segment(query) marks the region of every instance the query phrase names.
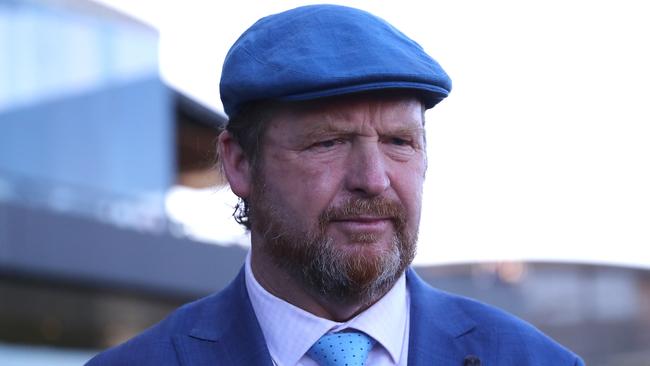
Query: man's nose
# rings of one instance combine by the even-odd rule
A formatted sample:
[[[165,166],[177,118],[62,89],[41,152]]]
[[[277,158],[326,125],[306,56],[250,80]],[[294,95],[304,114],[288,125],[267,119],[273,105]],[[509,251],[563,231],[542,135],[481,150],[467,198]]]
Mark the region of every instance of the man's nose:
[[[380,195],[388,189],[390,185],[390,180],[386,166],[386,162],[380,148],[379,143],[368,143],[358,144],[353,148],[349,157],[346,178],[346,186],[347,190],[357,195],[364,197],[370,197]]]

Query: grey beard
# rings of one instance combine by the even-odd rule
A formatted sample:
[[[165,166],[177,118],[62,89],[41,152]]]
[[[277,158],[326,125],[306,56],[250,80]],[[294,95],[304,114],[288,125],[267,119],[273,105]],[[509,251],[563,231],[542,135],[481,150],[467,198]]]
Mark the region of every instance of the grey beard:
[[[276,210],[261,202],[257,202],[259,211],[255,212],[253,223],[261,232],[263,239],[262,250],[276,265],[301,283],[307,291],[328,300],[344,304],[355,304],[370,305],[387,293],[412,261],[415,254],[416,235],[406,234],[404,222],[397,222],[392,245],[387,249],[370,256],[338,250],[332,239],[326,236],[325,231],[326,222],[321,222],[318,228],[308,232],[295,232],[287,225]],[[369,233],[354,239],[362,245],[369,244],[377,239]]]
[[[323,242],[314,246],[314,259],[303,268],[301,272],[304,285],[327,299],[343,303],[354,303],[369,304],[373,303],[391,289],[404,270],[398,246],[398,239],[394,237],[394,243],[389,250],[384,252],[378,257],[364,263],[368,258],[348,258],[340,251],[336,250],[331,239],[327,239]],[[369,282],[361,283],[352,278],[349,273],[362,272],[364,267],[374,267],[368,270],[375,275]]]

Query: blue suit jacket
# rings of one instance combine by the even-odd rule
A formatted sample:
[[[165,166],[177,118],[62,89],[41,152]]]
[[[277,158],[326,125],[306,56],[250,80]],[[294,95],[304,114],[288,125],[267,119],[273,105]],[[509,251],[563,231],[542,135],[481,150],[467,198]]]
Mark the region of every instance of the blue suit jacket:
[[[468,355],[474,355],[481,359],[481,366],[568,366],[585,365],[581,359],[552,340],[530,325],[502,311],[476,301],[435,290],[421,280],[410,268],[407,272],[407,285],[411,294],[410,327],[408,365],[463,366],[463,360]],[[233,282],[221,292],[181,307],[164,320],[136,337],[123,344],[99,354],[87,364],[92,366],[107,365],[162,365],[207,366],[226,365],[230,366],[273,365],[260,328],[247,294],[243,269]]]

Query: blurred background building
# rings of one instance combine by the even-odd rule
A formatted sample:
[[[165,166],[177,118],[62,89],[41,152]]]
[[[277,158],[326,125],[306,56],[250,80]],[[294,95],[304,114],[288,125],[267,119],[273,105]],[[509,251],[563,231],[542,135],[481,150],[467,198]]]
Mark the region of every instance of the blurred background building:
[[[123,341],[153,324],[181,304],[221,289],[238,272],[246,252],[241,237],[225,236],[209,241],[193,236],[169,209],[172,194],[184,189],[210,189],[218,200],[222,181],[214,166],[214,141],[226,117],[166,85],[158,75],[158,37],[155,29],[89,0],[0,0],[0,365],[79,365],[100,350]],[[416,270],[434,286],[497,305],[526,319],[583,356],[589,365],[649,365],[650,351],[650,270],[572,263],[504,262],[421,267]],[[234,223],[216,216],[207,222],[219,233]]]

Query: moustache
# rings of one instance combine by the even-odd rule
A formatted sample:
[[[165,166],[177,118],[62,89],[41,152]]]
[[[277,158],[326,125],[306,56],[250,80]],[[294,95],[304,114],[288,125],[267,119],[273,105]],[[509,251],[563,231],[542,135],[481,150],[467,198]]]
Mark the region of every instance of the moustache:
[[[351,198],[344,202],[334,207],[330,207],[323,212],[320,216],[319,221],[322,227],[333,221],[341,220],[363,216],[368,217],[379,217],[391,219],[399,229],[404,226],[406,221],[406,208],[401,204],[383,197],[375,197],[370,199],[356,198]]]

